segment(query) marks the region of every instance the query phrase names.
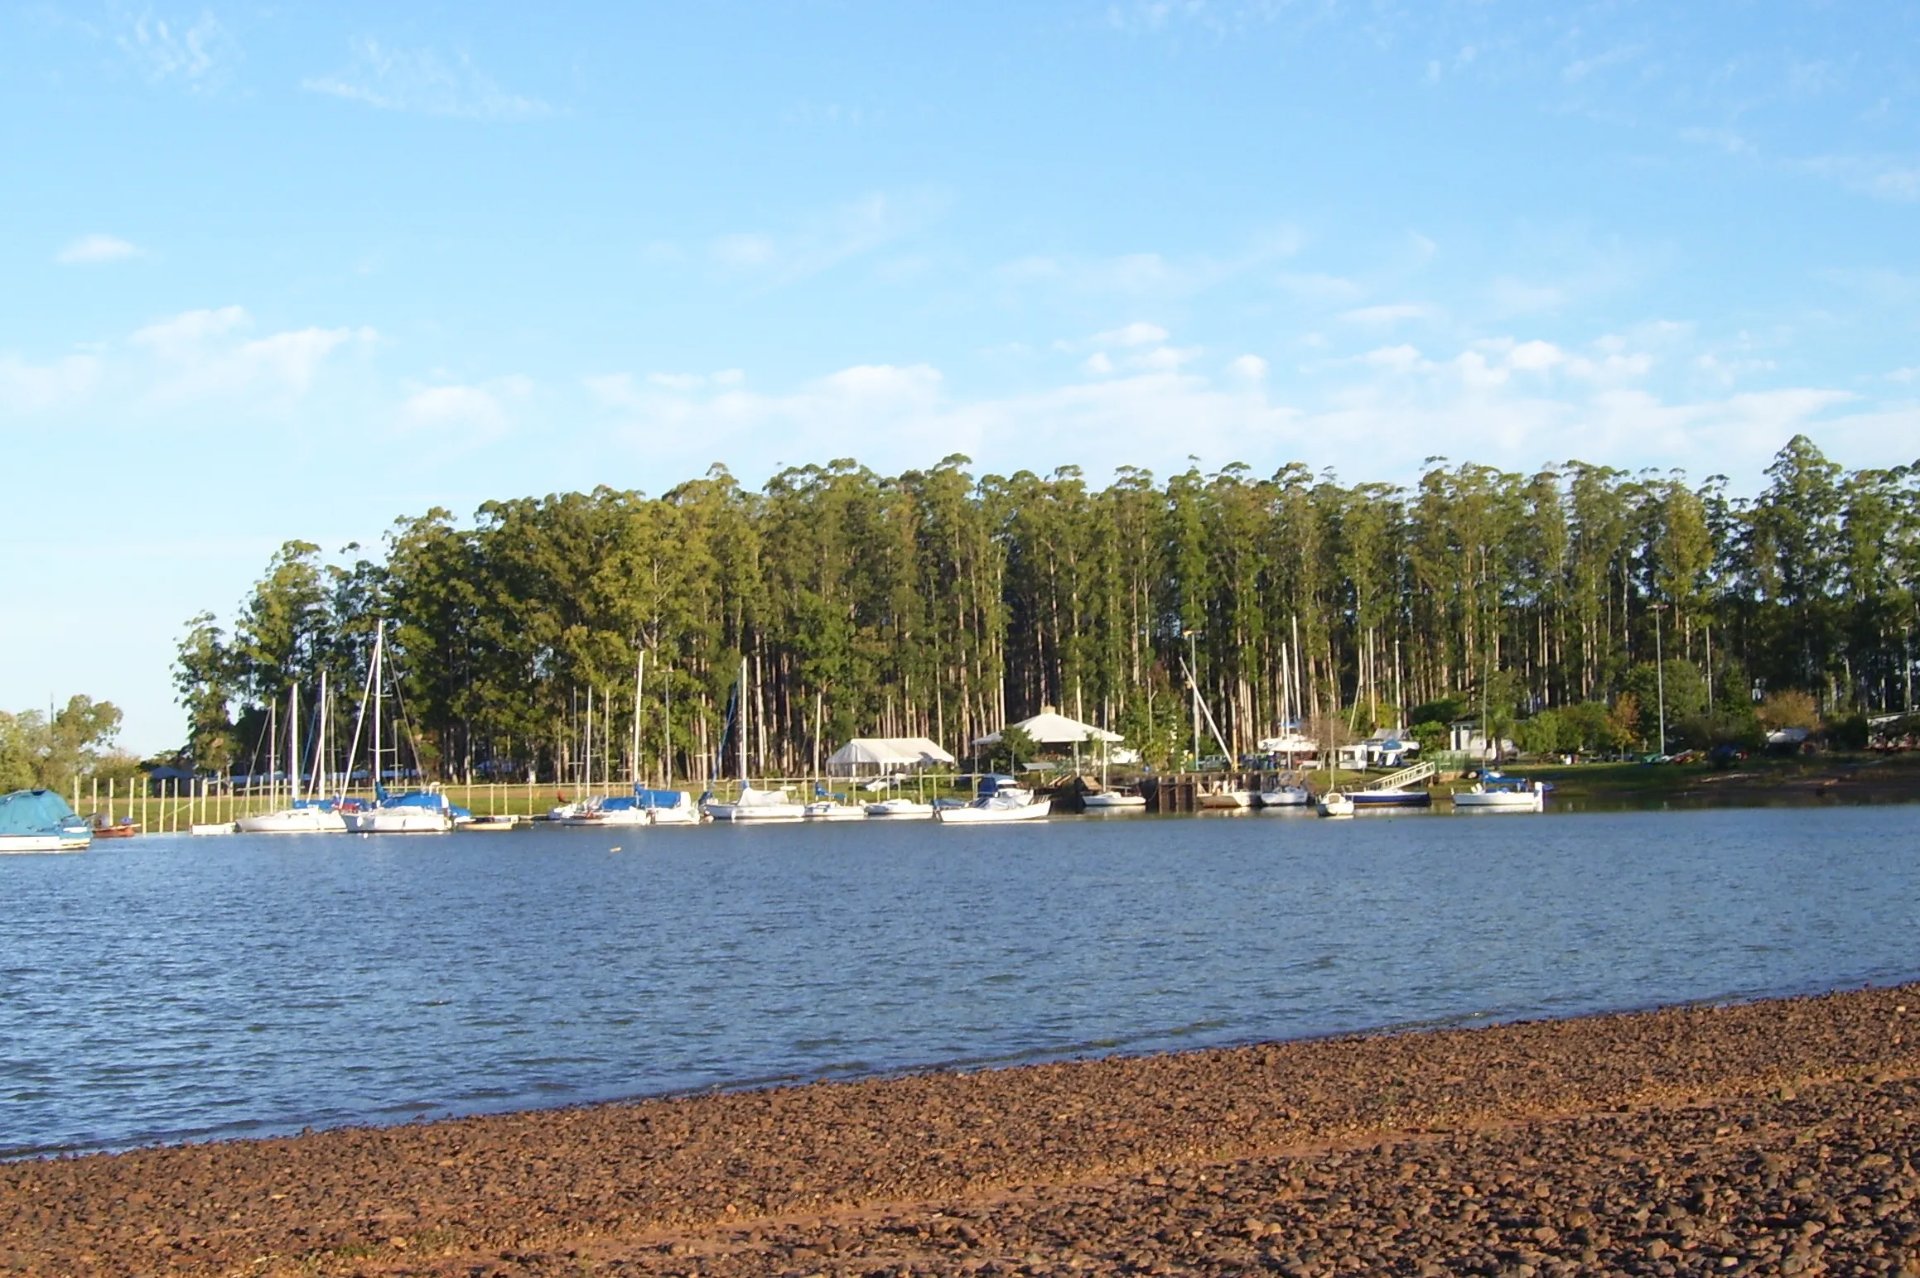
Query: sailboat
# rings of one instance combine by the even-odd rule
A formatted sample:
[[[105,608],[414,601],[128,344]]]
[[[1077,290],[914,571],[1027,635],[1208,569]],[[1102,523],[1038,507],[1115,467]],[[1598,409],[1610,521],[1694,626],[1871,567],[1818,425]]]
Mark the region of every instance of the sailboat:
[[[471,817],[451,804],[444,794],[428,791],[414,791],[390,796],[385,789],[381,767],[384,633],[384,621],[377,624],[375,645],[370,659],[368,678],[356,724],[354,747],[357,751],[360,727],[372,703],[372,775],[377,802],[374,806],[344,813],[347,832],[363,834],[441,833],[450,832],[461,817]],[[353,753],[350,749],[348,771],[351,776]]]
[[[734,725],[737,741],[738,774],[741,780],[741,794],[729,804],[709,800],[704,806],[706,811],[714,820],[738,823],[800,821],[806,817],[805,805],[794,800],[787,788],[755,789],[748,780],[748,756],[745,730],[747,663],[743,656],[735,696],[736,712]]]
[[[605,796],[589,794],[586,798],[556,807],[549,812],[549,820],[556,825],[594,828],[643,826],[649,824],[649,810],[640,800],[637,784],[635,794],[624,796]],[[593,768],[593,688],[588,687],[584,772],[588,786],[592,786]],[[609,728],[611,719],[610,704],[608,710]]]
[[[1252,808],[1255,798],[1255,793],[1225,779],[1213,781],[1198,797],[1199,806],[1204,809],[1225,809],[1240,810]],[[1231,763],[1232,755],[1202,694],[1194,671],[1183,658],[1182,663],[1196,707],[1203,713],[1223,756]]]
[[[330,801],[301,800],[302,775],[298,721],[298,691],[295,685],[288,691],[288,725],[290,806],[279,810],[240,817],[234,822],[238,832],[264,834],[315,833],[338,833],[347,830],[345,819]],[[317,793],[325,787],[319,760],[325,757],[324,745],[326,694],[323,674],[320,694],[319,739],[312,792]]]

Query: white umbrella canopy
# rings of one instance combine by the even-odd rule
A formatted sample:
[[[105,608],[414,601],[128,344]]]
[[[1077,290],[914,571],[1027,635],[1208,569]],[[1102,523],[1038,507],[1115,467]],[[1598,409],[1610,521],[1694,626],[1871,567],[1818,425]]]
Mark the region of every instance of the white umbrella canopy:
[[[1088,724],[1082,723],[1052,711],[1044,712],[1008,726],[1022,731],[1038,745],[1074,745],[1094,741],[1117,742],[1124,740],[1122,735]],[[1004,730],[975,739],[972,744],[977,747],[998,744],[1003,738]]]
[[[854,738],[827,759],[826,763],[829,770],[854,772],[863,767],[887,770],[921,767],[933,764],[951,764],[956,762],[953,756],[932,740],[922,737],[910,738]]]

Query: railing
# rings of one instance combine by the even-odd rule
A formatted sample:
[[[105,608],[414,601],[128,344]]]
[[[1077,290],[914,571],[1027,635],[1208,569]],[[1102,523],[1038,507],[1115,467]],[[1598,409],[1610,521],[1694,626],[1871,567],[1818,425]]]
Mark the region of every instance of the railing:
[[[1428,779],[1436,775],[1437,771],[1435,764],[1429,761],[1424,761],[1389,774],[1364,786],[1366,791],[1379,791],[1403,788]]]

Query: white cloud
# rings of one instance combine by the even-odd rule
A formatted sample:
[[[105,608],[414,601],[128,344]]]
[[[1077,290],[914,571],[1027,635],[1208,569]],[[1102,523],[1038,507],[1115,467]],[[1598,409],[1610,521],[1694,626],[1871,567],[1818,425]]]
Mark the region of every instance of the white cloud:
[[[1351,309],[1341,313],[1340,318],[1345,322],[1373,326],[1386,326],[1426,318],[1433,314],[1432,308],[1424,304],[1410,303],[1376,305]]]
[[[1244,381],[1255,383],[1263,381],[1268,374],[1269,364],[1264,358],[1250,354],[1244,354],[1229,362],[1227,369],[1229,374]]]
[[[458,50],[448,59],[432,48],[410,50],[393,48],[369,37],[353,43],[351,67],[339,74],[306,78],[301,85],[306,89],[387,110],[419,112],[428,115],[486,120],[519,120],[553,115],[553,108],[538,98],[504,91],[491,77],[479,69],[465,50]]]
[[[1911,383],[1920,378],[1920,366],[1907,366],[1887,374],[1887,379],[1899,383]]]
[[[1082,366],[1085,371],[1091,374],[1102,376],[1111,375],[1115,370],[1115,365],[1109,356],[1104,352],[1097,352],[1084,361]]]
[[[1531,371],[1543,371],[1565,362],[1567,356],[1556,346],[1545,341],[1533,340],[1515,345],[1507,356],[1509,364],[1516,369]]]
[[[308,328],[281,332],[250,340],[239,337],[253,322],[244,308],[236,306],[188,311],[139,329],[128,339],[128,346],[146,351],[151,361],[143,379],[148,397],[170,402],[245,394],[298,395],[307,391],[324,359],[333,351],[350,342],[373,342],[378,335],[370,328]]]
[[[681,374],[658,372],[649,374],[648,381],[652,384],[669,390],[682,392],[696,390],[706,385],[707,379],[700,374]]]
[[[137,14],[121,14],[113,38],[121,52],[151,83],[177,79],[197,90],[205,90],[217,83],[225,67],[241,55],[237,41],[209,10],[203,10],[197,18],[184,23],[157,17],[149,9]]]
[[[496,379],[480,385],[454,384],[425,387],[407,394],[399,409],[400,427],[411,432],[433,432],[452,446],[477,447],[507,434],[514,422],[510,405],[527,398],[533,387],[528,379],[516,376]]]
[[[745,269],[762,265],[772,261],[775,255],[775,247],[772,237],[760,234],[732,234],[716,239],[713,246],[714,255],[723,265],[733,269]]]
[[[1723,128],[1691,127],[1680,129],[1679,138],[1687,142],[1714,147],[1728,154],[1739,155],[1757,154],[1757,147],[1745,137],[1731,129]]]
[[[60,264],[102,264],[140,256],[144,251],[129,241],[107,234],[89,234],[73,240],[60,250],[55,259]]]

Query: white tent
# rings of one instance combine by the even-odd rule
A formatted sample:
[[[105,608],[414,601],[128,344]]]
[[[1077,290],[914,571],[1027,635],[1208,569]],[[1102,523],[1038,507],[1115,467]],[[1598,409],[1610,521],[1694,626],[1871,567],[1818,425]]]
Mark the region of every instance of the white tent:
[[[1118,742],[1124,739],[1121,735],[1092,725],[1079,722],[1049,710],[1009,726],[1022,731],[1035,743],[1043,746],[1058,745],[1075,745],[1094,741]],[[975,739],[972,744],[976,747],[990,746],[1001,742],[1003,733],[997,732]]]
[[[863,769],[886,773],[938,764],[955,764],[955,758],[936,743],[925,737],[909,738],[854,738],[827,759],[826,764],[829,772],[840,775],[859,775]]]

